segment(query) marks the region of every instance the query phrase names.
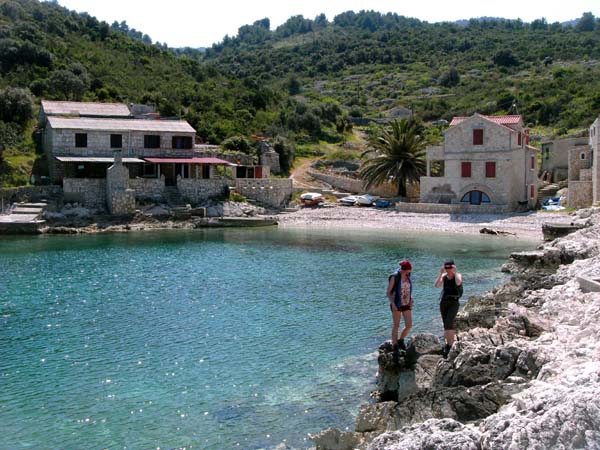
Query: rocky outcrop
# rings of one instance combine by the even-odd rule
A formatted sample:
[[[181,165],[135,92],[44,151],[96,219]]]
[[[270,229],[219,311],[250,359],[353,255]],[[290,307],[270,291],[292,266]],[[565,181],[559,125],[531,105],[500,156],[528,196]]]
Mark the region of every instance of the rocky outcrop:
[[[582,292],[577,278],[600,278],[600,209],[579,212],[585,217],[574,217],[574,223],[580,223],[585,219],[586,228],[541,246],[536,251],[513,254],[504,269],[512,274],[511,281],[482,296],[471,298],[457,319],[458,339],[445,360],[442,356],[440,343],[434,335],[415,335],[407,351],[395,352],[389,341],[379,347],[377,387],[373,397],[377,403],[362,406],[353,431],[328,430],[312,437],[318,450],[343,449],[388,450],[413,449],[475,449],[480,450],[528,448],[534,449],[573,448],[600,449],[600,292]]]

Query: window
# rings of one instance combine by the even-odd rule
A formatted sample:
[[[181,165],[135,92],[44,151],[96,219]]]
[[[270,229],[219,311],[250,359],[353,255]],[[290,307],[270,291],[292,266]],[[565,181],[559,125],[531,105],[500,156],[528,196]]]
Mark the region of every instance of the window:
[[[530,169],[533,170],[535,169],[535,156],[531,155],[533,156],[530,156]]]
[[[470,178],[471,176],[471,162],[462,162],[461,165],[461,177],[466,178]]]
[[[548,145],[544,145],[542,146],[542,150],[544,158],[544,159],[549,160],[550,158],[550,148]]]
[[[474,129],[473,132],[473,145],[483,145],[483,129]]]
[[[436,161],[431,161],[430,170],[430,176],[433,177],[444,177],[445,167],[445,161],[443,160],[434,160]]]
[[[120,134],[111,134],[110,137],[110,147],[113,148],[122,148],[122,135]]]
[[[172,148],[175,149],[191,149],[192,147],[192,137],[190,136],[173,136],[172,139]]]
[[[478,205],[482,203],[490,203],[490,199],[488,195],[481,191],[474,190],[468,192],[462,197],[461,202],[469,203],[474,205]]]
[[[160,148],[160,135],[144,135],[144,148]]]
[[[517,136],[517,142],[518,146],[521,146],[522,144],[522,136],[520,132],[519,132]]]
[[[485,165],[486,178],[495,178],[496,176],[496,162],[486,162]]]
[[[85,133],[76,133],[75,136],[75,147],[82,148],[88,147],[87,146],[87,134]]]
[[[583,151],[580,155],[580,159],[582,160],[586,160],[586,155]]]

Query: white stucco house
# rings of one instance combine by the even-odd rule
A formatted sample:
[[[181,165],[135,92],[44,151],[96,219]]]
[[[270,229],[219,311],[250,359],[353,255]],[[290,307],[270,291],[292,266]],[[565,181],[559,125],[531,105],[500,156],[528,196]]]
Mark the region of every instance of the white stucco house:
[[[538,168],[538,149],[529,145],[529,135],[520,115],[487,116],[476,113],[469,117],[454,117],[444,135],[443,145],[426,148],[427,176],[420,178],[420,202],[425,203],[433,203],[454,205],[457,211],[504,212],[520,210],[536,206],[537,198]]]

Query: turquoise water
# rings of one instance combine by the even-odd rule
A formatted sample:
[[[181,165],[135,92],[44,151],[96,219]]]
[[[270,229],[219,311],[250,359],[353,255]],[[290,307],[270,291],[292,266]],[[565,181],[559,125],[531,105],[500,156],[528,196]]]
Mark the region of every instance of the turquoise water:
[[[193,448],[197,449],[272,448],[283,442],[296,449],[312,446],[306,435],[327,427],[352,428],[359,404],[366,402],[374,384],[377,346],[390,335],[391,320],[385,292],[388,274],[394,270],[399,259],[408,258],[413,262],[415,332],[442,332],[437,307],[438,292],[432,286],[444,257],[453,256],[465,279],[465,297],[485,291],[504,280],[499,268],[510,252],[535,245],[493,237],[420,235],[378,232],[288,230],[274,228],[251,230],[208,230],[60,237],[56,236],[0,238],[0,448],[109,449]]]

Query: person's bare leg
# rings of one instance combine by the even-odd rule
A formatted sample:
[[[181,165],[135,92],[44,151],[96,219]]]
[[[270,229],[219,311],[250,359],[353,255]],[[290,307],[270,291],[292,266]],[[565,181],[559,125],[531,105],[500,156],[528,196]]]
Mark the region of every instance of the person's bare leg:
[[[392,311],[393,318],[392,339],[392,345],[396,345],[398,338],[398,332],[402,314],[401,313],[400,311]]]

